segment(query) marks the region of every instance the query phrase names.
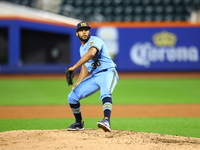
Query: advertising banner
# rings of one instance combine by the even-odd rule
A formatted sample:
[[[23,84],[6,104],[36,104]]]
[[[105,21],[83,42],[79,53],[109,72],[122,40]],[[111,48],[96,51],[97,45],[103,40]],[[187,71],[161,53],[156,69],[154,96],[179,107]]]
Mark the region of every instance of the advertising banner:
[[[174,27],[164,28],[160,27],[142,28],[125,28],[105,27],[101,27],[96,29],[96,35],[101,37],[105,42],[112,57],[118,66],[118,70],[123,71],[200,71],[200,27]]]

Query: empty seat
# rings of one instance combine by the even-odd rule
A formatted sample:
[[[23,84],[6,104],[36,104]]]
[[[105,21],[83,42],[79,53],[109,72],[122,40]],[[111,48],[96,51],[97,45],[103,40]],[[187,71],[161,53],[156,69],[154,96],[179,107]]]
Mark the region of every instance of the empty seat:
[[[145,15],[144,17],[144,21],[153,21],[154,20],[153,15]]]
[[[114,15],[118,15],[123,13],[123,7],[121,6],[118,6],[114,7],[113,11]]]
[[[162,3],[162,5],[166,6],[167,5],[171,5],[173,0],[163,0]]]
[[[103,3],[103,1],[101,0],[95,0],[94,2],[93,0],[93,5],[96,6],[102,5]]]
[[[132,3],[132,5],[138,6],[136,5],[141,5],[141,0],[133,0]]]
[[[130,22],[128,21],[133,21],[133,17],[130,13],[130,15],[124,15],[123,20],[123,21]]]
[[[141,14],[137,15],[134,15],[133,18],[134,21],[139,22],[144,20],[144,16]]]
[[[139,14],[143,13],[144,9],[145,8],[141,5],[139,5],[135,7],[134,8],[133,10],[135,14]]]
[[[146,15],[151,14],[152,14],[154,10],[153,6],[149,5],[150,6],[146,6],[144,9],[144,11]]]
[[[174,21],[175,19],[174,15],[172,14],[168,14],[164,16],[164,20],[167,21]]]
[[[113,13],[113,7],[109,6],[107,7],[105,7],[103,13],[105,16],[110,15]]]
[[[103,6],[111,6],[112,2],[112,0],[104,0],[102,3]]]
[[[85,7],[91,6],[93,1],[91,0],[85,0],[83,3]]]
[[[165,8],[163,5],[159,5],[155,6],[154,10],[155,14],[159,14],[164,12]]]
[[[165,13],[170,14],[174,13],[174,6],[173,5],[169,5],[163,8],[165,8]]]
[[[83,6],[83,0],[77,0],[76,1],[75,0],[73,4],[75,7],[79,7]]]
[[[148,5],[152,4],[151,3],[151,0],[141,0],[141,4],[145,6]]]
[[[181,14],[185,12],[185,6],[179,5],[175,7],[174,8],[174,12],[177,14]]]
[[[132,4],[132,0],[123,0],[122,3],[122,5],[125,7],[133,5]]]
[[[82,12],[84,15],[89,16],[93,14],[93,7],[84,7],[83,10],[83,12]]]
[[[122,0],[112,0],[112,5],[115,6],[120,6],[122,4]]]
[[[123,21],[123,15],[118,15],[114,16],[113,20],[111,21]]]
[[[159,21],[164,21],[164,16],[160,14],[155,15],[153,16],[153,20],[156,21],[161,22]]]
[[[159,5],[162,3],[162,0],[152,0],[152,5],[156,5],[154,6]]]
[[[173,4],[176,5],[180,5],[182,1],[183,0],[173,0]]]
[[[103,14],[104,8],[104,7],[100,5],[100,6],[95,7],[93,11],[95,13]]]
[[[124,14],[127,15],[132,14],[133,10],[133,7],[131,6],[124,6]]]

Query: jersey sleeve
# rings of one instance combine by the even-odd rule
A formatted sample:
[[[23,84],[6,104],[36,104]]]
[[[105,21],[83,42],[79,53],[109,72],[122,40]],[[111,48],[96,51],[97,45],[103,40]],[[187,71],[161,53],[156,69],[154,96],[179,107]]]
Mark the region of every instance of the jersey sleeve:
[[[102,40],[98,38],[96,38],[91,41],[90,42],[88,46],[89,46],[89,49],[93,47],[97,49],[99,53],[101,51],[103,44]]]

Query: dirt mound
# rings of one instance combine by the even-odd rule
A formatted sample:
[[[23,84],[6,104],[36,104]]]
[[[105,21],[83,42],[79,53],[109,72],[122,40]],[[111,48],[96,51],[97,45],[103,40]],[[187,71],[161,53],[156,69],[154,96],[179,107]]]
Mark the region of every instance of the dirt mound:
[[[94,150],[92,149],[99,150],[123,150],[121,149],[128,150],[152,150],[159,149],[166,150],[170,149],[183,150],[193,150],[200,149],[200,139],[198,138],[184,137],[168,135],[149,133],[144,133],[138,132],[117,130],[113,130],[110,132],[105,132],[100,129],[87,129],[83,131],[78,131],[72,132],[74,131],[58,130],[26,130],[12,131],[0,132],[0,149],[5,150],[20,150],[24,149],[29,150],[77,150]]]

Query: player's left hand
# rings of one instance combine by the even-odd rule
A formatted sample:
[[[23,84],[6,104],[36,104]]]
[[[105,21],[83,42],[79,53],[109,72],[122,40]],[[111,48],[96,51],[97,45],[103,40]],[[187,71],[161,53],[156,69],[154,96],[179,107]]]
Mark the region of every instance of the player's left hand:
[[[70,70],[70,68],[67,68],[65,72],[66,72],[66,80],[69,86],[72,85],[73,85],[74,71]]]

